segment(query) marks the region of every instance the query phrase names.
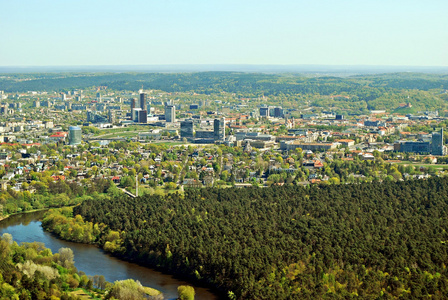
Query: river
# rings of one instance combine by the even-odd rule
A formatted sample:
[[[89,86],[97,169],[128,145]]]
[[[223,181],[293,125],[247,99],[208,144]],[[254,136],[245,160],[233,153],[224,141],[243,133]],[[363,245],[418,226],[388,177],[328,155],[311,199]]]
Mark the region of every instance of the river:
[[[27,213],[12,216],[0,222],[0,236],[4,233],[10,233],[15,241],[19,244],[23,242],[41,242],[55,254],[60,248],[67,247],[72,249],[74,254],[76,268],[90,276],[99,275],[104,275],[107,281],[112,282],[117,280],[132,279],[140,281],[142,285],[151,287],[161,291],[164,295],[165,299],[173,299],[177,298],[177,287],[180,285],[189,285],[194,286],[196,294],[195,299],[199,300],[220,299],[217,295],[205,288],[195,286],[185,281],[177,279],[170,275],[164,274],[155,270],[124,261],[111,256],[95,246],[75,243],[62,240],[43,230],[40,220],[45,212],[41,211],[39,212]]]

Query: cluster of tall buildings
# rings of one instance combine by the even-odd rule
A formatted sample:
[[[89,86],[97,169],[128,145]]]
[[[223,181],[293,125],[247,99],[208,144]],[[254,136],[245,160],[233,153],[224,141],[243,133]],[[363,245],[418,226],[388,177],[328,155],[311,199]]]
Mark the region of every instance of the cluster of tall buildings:
[[[194,120],[187,120],[180,122],[180,132],[181,138],[185,138],[190,139],[196,138],[196,142],[202,143],[200,142],[206,143],[218,141],[225,141],[225,118],[221,118],[217,119],[214,119],[213,124],[213,131],[209,130],[197,130],[195,137],[194,128]]]
[[[131,99],[131,117],[134,122],[143,123],[147,123],[148,119],[148,115],[150,110],[150,106],[148,104],[147,98],[147,94],[142,92],[141,91],[138,101],[134,98]]]
[[[284,116],[283,112],[283,108],[279,106],[263,106],[265,107],[260,107],[259,112],[260,116],[263,117],[270,117],[281,118]]]

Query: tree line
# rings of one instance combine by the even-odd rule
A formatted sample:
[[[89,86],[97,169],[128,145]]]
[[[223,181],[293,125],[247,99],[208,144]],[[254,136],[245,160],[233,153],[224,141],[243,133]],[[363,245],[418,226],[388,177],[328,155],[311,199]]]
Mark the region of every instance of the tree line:
[[[159,291],[142,286],[139,282],[131,279],[123,280],[112,283],[106,281],[104,275],[87,276],[83,271],[78,271],[74,265],[74,254],[70,248],[62,248],[55,254],[42,243],[37,242],[16,244],[10,234],[6,233],[0,237],[0,299],[16,300],[23,299],[49,299],[78,300],[82,299],[77,291],[89,295],[89,299],[131,299],[135,300],[152,299],[163,299],[163,295]],[[180,286],[179,295],[194,295],[194,289],[189,286]]]
[[[73,215],[89,227],[98,224],[101,229],[95,242],[103,246],[115,242],[109,250],[121,256],[205,282],[226,292],[229,296],[243,299],[340,298],[379,298],[415,298],[432,297],[441,300],[448,292],[448,273],[445,265],[448,260],[448,219],[448,203],[445,195],[448,191],[448,178],[436,178],[420,180],[328,186],[289,186],[265,188],[187,189],[184,195],[146,196],[131,199],[122,197],[86,201],[73,209]],[[53,217],[52,227],[61,226]]]

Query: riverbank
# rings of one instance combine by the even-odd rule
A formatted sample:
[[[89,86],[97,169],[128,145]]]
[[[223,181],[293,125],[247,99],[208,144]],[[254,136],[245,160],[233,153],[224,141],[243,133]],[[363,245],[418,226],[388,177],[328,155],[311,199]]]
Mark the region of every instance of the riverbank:
[[[94,284],[90,278],[84,274],[80,273],[74,265],[73,254],[71,250],[67,248],[60,248],[57,253],[39,243],[32,242],[26,243],[12,243],[11,235],[4,235],[0,238],[2,247],[0,248],[1,260],[0,276],[2,283],[0,286],[0,295],[2,299],[17,299],[25,297],[27,299],[69,299],[71,293],[80,288],[84,289],[87,293],[96,295],[94,299],[104,299],[108,290],[95,288],[94,285],[98,287],[98,283]],[[111,284],[109,289],[113,289],[114,285]],[[16,279],[21,277],[21,281]]]
[[[57,209],[58,208],[53,208],[49,207],[48,208],[44,208],[36,209],[25,211],[15,213],[4,216],[0,216],[0,222],[8,218],[16,215],[20,215],[24,214],[33,213],[44,211],[46,211],[50,209]],[[75,205],[70,205],[66,206],[57,207],[60,208],[70,207],[72,208],[76,206],[77,205]],[[80,204],[76,204],[78,205]]]
[[[144,258],[126,252],[123,243],[124,237],[122,232],[113,231],[107,226],[84,221],[80,215],[72,218],[72,212],[65,209],[53,210],[48,211],[42,221],[42,227],[46,231],[60,239],[75,243],[97,247],[105,252],[122,261],[152,269],[167,275],[175,277],[176,279],[186,281],[189,285],[193,284],[205,290],[212,290],[215,295],[214,299],[227,299],[222,292],[212,285],[207,283],[206,278],[196,278],[189,274],[177,272],[172,272],[174,271],[161,265],[153,264]]]
[[[183,280],[179,277],[175,276],[159,271],[154,268],[147,268],[142,264],[138,264],[123,260],[104,251],[96,245],[92,245],[72,242],[57,238],[55,235],[43,230],[41,225],[41,221],[45,212],[34,212],[36,213],[22,214],[12,216],[0,223],[0,236],[6,232],[12,234],[14,240],[19,244],[25,242],[31,242],[36,241],[42,243],[54,253],[58,252],[59,248],[69,248],[73,250],[75,261],[75,267],[79,270],[81,270],[91,277],[101,274],[105,275],[105,280],[112,283],[130,278],[137,280],[145,287],[150,287],[162,292],[164,299],[174,299],[178,297],[178,287],[182,285],[188,285],[193,286],[196,292],[195,300],[216,300],[221,298],[207,288],[195,284],[191,281]]]
[[[0,222],[10,217],[15,215],[19,215],[29,213],[36,213],[34,212],[44,211],[49,209],[51,208],[44,208],[40,209],[37,209],[26,211],[15,213],[4,216],[0,216]]]

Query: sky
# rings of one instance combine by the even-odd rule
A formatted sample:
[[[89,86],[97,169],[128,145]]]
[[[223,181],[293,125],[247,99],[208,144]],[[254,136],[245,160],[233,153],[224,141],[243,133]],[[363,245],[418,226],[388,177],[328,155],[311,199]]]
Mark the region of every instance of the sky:
[[[286,65],[329,65],[414,66],[448,66],[448,0],[295,0],[135,0],[0,0],[0,66],[54,66],[223,64]]]

